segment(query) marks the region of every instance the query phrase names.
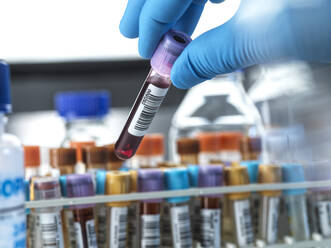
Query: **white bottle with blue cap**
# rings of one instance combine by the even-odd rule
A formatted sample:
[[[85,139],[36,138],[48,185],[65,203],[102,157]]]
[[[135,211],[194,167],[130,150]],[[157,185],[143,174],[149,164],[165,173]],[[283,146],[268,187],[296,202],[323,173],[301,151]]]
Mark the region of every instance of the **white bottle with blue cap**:
[[[5,115],[6,114],[11,112],[10,87],[10,73],[9,66],[5,61],[0,61],[0,171],[0,203],[0,247],[13,248],[24,248],[26,244],[26,222],[24,204],[25,197],[24,188],[23,148],[18,138],[10,134],[5,133],[4,130],[7,119]]]

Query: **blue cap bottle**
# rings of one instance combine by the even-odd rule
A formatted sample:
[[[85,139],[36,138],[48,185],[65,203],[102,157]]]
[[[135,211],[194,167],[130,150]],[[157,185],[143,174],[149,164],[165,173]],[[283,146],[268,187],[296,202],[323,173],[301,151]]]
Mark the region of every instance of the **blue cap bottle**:
[[[176,168],[172,169],[169,169],[164,171],[165,182],[165,186],[166,190],[178,190],[189,189],[190,185],[189,181],[188,170],[185,168]],[[185,196],[181,197],[176,197],[166,198],[167,202],[172,203],[182,203],[190,200],[190,196]]]
[[[10,69],[8,64],[4,61],[1,61],[0,59],[0,112],[5,113],[10,113],[12,109],[11,106],[10,84]]]
[[[258,173],[259,161],[255,161],[251,160],[253,161],[243,161],[239,164],[242,166],[244,166],[248,169],[247,170],[249,176],[249,179],[250,183],[257,183]]]
[[[294,164],[284,164],[286,165],[282,165],[282,178],[284,183],[290,183],[305,182],[305,180],[304,169],[302,165]],[[306,189],[302,188],[303,189],[291,189],[285,190],[282,192],[286,195],[297,195],[306,193]]]

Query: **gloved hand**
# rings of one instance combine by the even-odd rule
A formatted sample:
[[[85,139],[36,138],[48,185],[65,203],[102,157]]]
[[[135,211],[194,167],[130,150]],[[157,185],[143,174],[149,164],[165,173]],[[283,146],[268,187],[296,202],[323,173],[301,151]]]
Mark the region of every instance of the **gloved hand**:
[[[331,62],[331,0],[242,0],[241,6],[234,17],[226,23],[201,35],[191,42],[176,61],[172,69],[171,76],[173,84],[179,88],[188,88],[222,73],[228,73],[251,65],[289,59],[298,59],[310,61]],[[201,0],[130,0],[120,26],[120,30],[125,36],[133,38],[139,36],[139,53],[146,58],[150,58],[163,34],[172,28],[192,34],[202,12],[205,1]]]

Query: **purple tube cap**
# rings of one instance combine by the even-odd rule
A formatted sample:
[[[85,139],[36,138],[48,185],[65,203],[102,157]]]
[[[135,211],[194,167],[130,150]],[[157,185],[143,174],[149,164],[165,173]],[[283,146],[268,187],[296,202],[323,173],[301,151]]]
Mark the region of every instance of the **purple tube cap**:
[[[224,184],[223,172],[223,168],[222,166],[214,165],[206,165],[204,166],[200,166],[199,169],[199,176],[198,183],[199,187],[216,187],[223,186]],[[205,196],[212,197],[220,197],[223,195],[219,194],[215,194],[217,195],[207,195]]]
[[[94,190],[92,176],[89,174],[73,174],[67,176],[67,186],[66,184],[67,190],[67,197],[71,198],[74,197],[83,197],[94,196]],[[81,205],[73,207],[76,208],[78,207],[81,208],[92,207],[93,205],[94,204],[90,205]]]
[[[171,69],[177,58],[188,44],[191,42],[191,38],[186,34],[180,31],[170,30],[163,37],[155,51],[151,59],[151,65],[154,70],[161,75],[169,77],[170,75]]]
[[[138,172],[138,192],[149,192],[160,191],[164,190],[164,180],[163,171],[156,169],[140,169]],[[152,199],[150,200],[145,200],[142,202],[157,203],[158,203],[162,202],[162,199]]]

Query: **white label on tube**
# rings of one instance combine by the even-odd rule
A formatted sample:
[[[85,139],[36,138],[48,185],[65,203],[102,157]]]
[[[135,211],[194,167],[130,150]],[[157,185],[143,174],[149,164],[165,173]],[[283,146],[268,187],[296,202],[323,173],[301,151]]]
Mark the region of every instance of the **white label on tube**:
[[[112,207],[111,210],[111,214],[110,219],[111,217],[110,224],[111,222],[110,235],[110,247],[115,248],[126,248],[127,238],[127,232],[128,208],[126,207]]]
[[[84,248],[84,244],[83,239],[81,226],[79,222],[75,222],[74,224],[75,234],[76,244],[76,248]]]
[[[150,84],[147,89],[135,114],[129,126],[128,131],[131,135],[138,136],[144,136],[146,133],[151,123],[161,104],[169,88],[161,88],[157,87],[152,84]]]
[[[219,209],[201,209],[200,215],[201,217],[201,221],[200,225],[201,229],[201,246],[204,247],[212,247],[217,248],[221,246],[221,241],[220,237],[221,233],[221,210]]]
[[[234,212],[236,229],[237,235],[237,239],[239,246],[244,246],[252,243],[254,239],[251,217],[250,208],[250,202],[247,198],[246,200],[239,200],[234,202]]]
[[[59,212],[54,212],[56,213],[38,213],[36,216],[36,236],[41,238],[36,239],[36,243],[41,243],[43,248],[44,247],[49,247],[60,248],[64,247],[64,243],[62,233],[62,229],[61,216]]]
[[[318,217],[319,227],[322,235],[325,236],[329,236],[331,233],[331,202],[329,201],[319,201],[317,204]]]
[[[95,224],[94,219],[93,219],[86,221],[86,231],[88,244],[88,248],[98,248],[97,243],[97,241],[95,229]]]
[[[276,242],[278,238],[278,229],[279,209],[279,203],[280,201],[278,197],[271,197],[269,200],[269,205],[268,220],[268,224],[267,229],[268,227],[267,234],[267,242],[270,244],[272,244]]]
[[[192,247],[192,235],[190,222],[190,218],[189,209],[187,205],[183,206],[177,206],[171,207],[171,222],[173,241],[173,247],[177,248],[188,247]]]
[[[141,218],[141,244],[141,248],[158,247],[160,246],[160,217],[159,213],[154,215],[142,215]]]

